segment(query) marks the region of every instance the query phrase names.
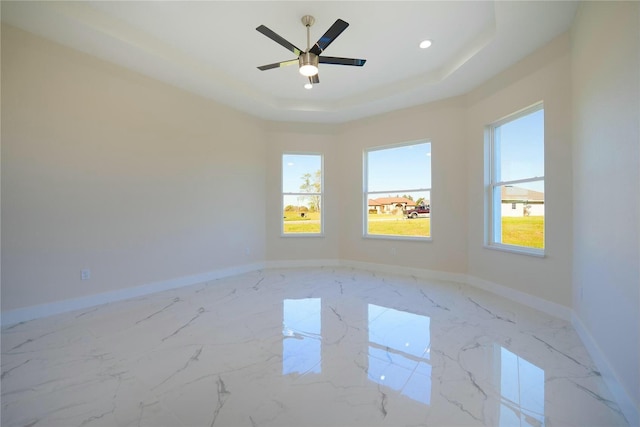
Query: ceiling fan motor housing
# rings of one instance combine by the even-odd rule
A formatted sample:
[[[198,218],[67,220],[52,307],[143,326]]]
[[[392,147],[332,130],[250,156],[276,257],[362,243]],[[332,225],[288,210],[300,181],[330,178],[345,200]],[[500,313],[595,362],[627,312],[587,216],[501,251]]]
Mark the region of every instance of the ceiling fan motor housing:
[[[299,58],[299,70],[301,74],[307,76],[312,76],[318,73],[319,56],[309,52],[305,52],[300,54]]]

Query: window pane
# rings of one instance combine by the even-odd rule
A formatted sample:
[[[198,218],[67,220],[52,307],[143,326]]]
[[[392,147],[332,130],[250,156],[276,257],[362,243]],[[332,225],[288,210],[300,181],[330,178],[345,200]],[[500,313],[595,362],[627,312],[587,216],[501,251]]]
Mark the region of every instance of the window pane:
[[[544,183],[544,108],[539,104],[489,127],[487,143],[493,157],[485,167],[490,168],[489,201],[491,216],[487,221],[487,228],[490,233],[487,237],[488,243],[532,249],[531,253],[541,253],[540,249],[544,249],[544,222],[545,218]]]
[[[318,154],[283,154],[282,161],[282,184],[283,188],[282,211],[283,222],[282,229],[284,234],[322,234],[322,223],[321,219],[322,209],[322,156]]]
[[[322,191],[321,186],[321,173],[322,168],[321,155],[311,155],[285,154],[283,157],[283,165],[282,184],[284,193],[314,192],[319,193]]]
[[[407,192],[396,195],[383,195],[376,193],[367,193],[368,204],[367,209],[367,233],[373,235],[407,236],[414,237],[430,237],[430,219],[431,215],[430,198],[430,191],[423,192]]]
[[[283,195],[283,233],[321,233],[321,206],[322,200],[320,195],[299,195]]]
[[[544,196],[544,181],[540,180],[521,184],[497,186],[494,193],[494,200],[500,200],[499,209],[495,209],[500,213],[499,222],[495,227],[496,235],[496,242],[505,244],[536,248],[544,248],[544,217],[545,213]]]
[[[494,150],[496,157],[495,183],[544,176],[544,112],[542,109],[499,126],[494,129]]]
[[[430,237],[431,146],[431,142],[421,142],[367,151],[365,158],[365,197],[367,204],[365,213],[366,223],[366,235],[417,237]]]
[[[385,191],[389,190],[431,188],[431,143],[421,143],[372,151],[367,153],[367,169],[368,173],[367,184],[368,191]]]

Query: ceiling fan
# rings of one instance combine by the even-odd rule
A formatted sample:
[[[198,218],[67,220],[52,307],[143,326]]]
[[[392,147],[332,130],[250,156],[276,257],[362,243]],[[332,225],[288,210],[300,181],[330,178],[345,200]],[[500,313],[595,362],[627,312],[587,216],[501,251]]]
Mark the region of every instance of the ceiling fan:
[[[319,63],[338,65],[359,66],[363,66],[367,60],[361,59],[321,56],[324,50],[350,25],[339,18],[314,45],[310,47],[310,27],[315,23],[315,18],[307,14],[301,18],[302,23],[307,29],[307,49],[304,51],[294,45],[265,26],[261,25],[255,29],[292,52],[297,56],[297,59],[288,60],[256,67],[262,71],[292,65],[298,63],[300,73],[309,78],[309,85],[315,84],[319,83],[318,68]]]

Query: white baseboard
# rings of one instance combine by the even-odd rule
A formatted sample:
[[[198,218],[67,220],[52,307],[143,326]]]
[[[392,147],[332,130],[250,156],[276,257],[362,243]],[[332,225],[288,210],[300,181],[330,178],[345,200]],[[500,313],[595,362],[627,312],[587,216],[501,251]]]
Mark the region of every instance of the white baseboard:
[[[265,268],[273,269],[280,268],[295,268],[318,267],[335,267],[341,265],[339,260],[335,259],[311,259],[309,260],[279,260],[269,261],[265,262]]]
[[[466,283],[470,285],[484,290],[500,296],[526,306],[540,311],[550,315],[567,321],[571,321],[573,309],[526,293],[517,290],[482,279],[466,275]]]
[[[414,276],[419,278],[436,280],[451,281],[459,283],[466,283],[466,274],[446,272],[434,270],[406,267],[395,265],[372,263],[348,260],[342,260],[339,265],[346,267],[350,267],[365,270],[390,274],[395,274],[407,276]]]
[[[572,309],[511,288],[491,282],[461,273],[456,273],[433,270],[414,268],[382,264],[345,260],[340,263],[343,266],[384,273],[414,276],[420,278],[448,281],[466,284],[489,292],[502,297],[561,319],[571,321]]]
[[[1,323],[2,327],[30,320],[82,309],[141,296],[172,289],[188,286],[225,277],[232,276],[264,268],[264,263],[257,263],[231,267],[200,274],[162,281],[105,293],[96,294],[83,297],[26,307],[1,313]]]
[[[343,266],[384,273],[413,276],[421,278],[456,282],[468,284],[565,320],[571,320],[571,309],[510,288],[460,273],[443,272],[441,271],[348,260],[326,259],[316,259],[314,260],[277,260],[231,267],[206,273],[158,282],[120,290],[18,309],[2,313],[1,322],[3,327],[24,321],[87,308],[103,304],[127,299],[213,280],[218,278],[227,277],[261,269],[320,267],[332,267]]]
[[[195,284],[263,269],[318,267],[333,267],[342,266],[377,272],[414,276],[421,278],[448,281],[467,284],[495,294],[558,318],[571,321],[579,336],[590,354],[625,416],[632,426],[640,425],[639,410],[621,384],[606,358],[595,341],[579,318],[575,314],[572,309],[514,289],[465,274],[356,261],[329,259],[318,259],[316,260],[293,260],[274,261],[236,266],[201,274],[188,276],[105,293],[2,312],[0,324],[4,327],[21,322],[86,308]]]
[[[609,363],[602,350],[579,317],[573,311],[571,321],[573,326],[601,374],[604,381],[611,392],[630,426],[640,426],[640,410],[628,393],[621,385],[622,383]]]

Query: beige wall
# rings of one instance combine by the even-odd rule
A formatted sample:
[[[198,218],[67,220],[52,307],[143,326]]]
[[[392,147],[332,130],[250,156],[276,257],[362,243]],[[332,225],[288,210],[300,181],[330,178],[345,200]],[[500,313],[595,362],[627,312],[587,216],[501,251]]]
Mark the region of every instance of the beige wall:
[[[339,137],[339,145],[342,176],[341,195],[341,225],[340,258],[355,261],[387,264],[457,273],[463,273],[466,269],[466,214],[467,210],[466,191],[467,172],[465,162],[464,127],[459,124],[464,121],[465,110],[462,98],[455,98],[350,123],[344,126]],[[370,238],[363,238],[363,152],[367,148],[427,139],[431,142],[432,157],[431,228],[432,238],[431,242]]]
[[[385,264],[465,274],[574,309],[636,403],[640,401],[638,337],[629,337],[625,327],[638,328],[640,219],[638,91],[638,3],[582,3],[571,36],[564,35],[464,96],[337,126],[264,123],[230,109],[4,25],[2,32],[2,311],[100,293],[232,267],[267,261],[343,260]],[[484,125],[541,100],[545,101],[546,258],[493,251],[483,247]],[[365,148],[429,138],[432,143],[432,242],[423,242],[362,238],[362,156]],[[282,151],[323,152],[325,163],[325,237],[285,238],[280,235],[280,180]],[[80,281],[81,268],[92,268],[91,281]]]
[[[2,311],[111,291],[263,260],[265,256],[265,226],[262,211],[266,199],[264,178],[266,145],[259,121],[203,99],[4,25],[2,38]],[[91,281],[80,281],[80,269],[91,268]]]
[[[339,229],[341,214],[339,199],[339,189],[341,185],[340,150],[336,143],[334,127],[308,124],[285,124],[271,123],[267,129],[268,152],[267,157],[267,202],[266,206],[267,238],[267,261],[329,260],[338,259]],[[310,153],[323,154],[323,193],[324,235],[308,237],[298,236],[282,236],[282,156],[284,152],[301,154]]]
[[[468,273],[472,276],[505,286],[566,306],[571,304],[572,203],[571,190],[572,177],[571,164],[571,111],[570,48],[568,35],[563,35],[549,44],[468,94],[466,156],[468,172],[468,200],[473,209],[468,210]],[[501,252],[484,247],[484,186],[485,179],[484,156],[484,126],[531,105],[544,100],[545,137],[545,258]]]
[[[465,116],[461,98],[441,102],[400,111],[339,126],[280,124],[270,126],[267,185],[268,189],[267,219],[268,257],[269,261],[296,260],[321,260],[326,259],[388,264],[449,272],[464,273],[466,266],[466,170],[464,166],[464,128],[458,125]],[[414,141],[429,139],[432,144],[432,242],[425,242],[391,239],[363,238],[363,183],[363,153],[366,148]],[[286,151],[324,154],[325,188],[325,237],[281,237],[280,193],[281,155]]]
[[[570,187],[568,44],[565,36],[471,94],[337,126],[263,123],[220,106],[22,32],[6,28],[3,40],[3,138],[3,265],[3,293],[5,309],[98,293],[257,261],[342,260],[377,263],[471,275],[567,306],[570,302],[570,222],[571,208]],[[482,216],[483,125],[544,98],[547,118],[547,178],[561,183],[548,191],[550,220],[547,226],[547,259],[493,252],[482,247]],[[363,238],[362,196],[363,152],[366,148],[425,139],[432,142],[432,242]],[[280,194],[281,155],[283,151],[323,153],[325,173],[325,237],[281,237]],[[78,281],[80,268],[91,267],[93,276],[90,282]]]
[[[566,306],[571,304],[571,226],[572,205],[571,190],[571,100],[569,39],[566,34],[468,95],[331,127],[318,125],[307,128],[292,124],[275,126],[269,133],[267,243],[269,260],[334,259],[371,263],[377,263],[455,273],[464,273]],[[483,227],[484,125],[544,99],[545,103],[546,131],[546,179],[554,183],[547,190],[546,258],[541,258],[494,251],[483,247]],[[362,192],[363,152],[367,148],[413,141],[427,139],[432,142],[432,242],[363,238]],[[326,202],[326,236],[322,238],[280,237],[280,187],[281,153],[287,151],[318,152],[325,154]]]
[[[610,364],[639,411],[640,405],[640,318],[639,314],[640,288],[640,130],[640,4],[636,2],[587,2],[580,5],[572,32],[572,64],[574,131],[573,162],[574,173],[573,308]]]

